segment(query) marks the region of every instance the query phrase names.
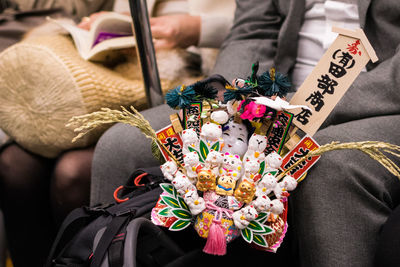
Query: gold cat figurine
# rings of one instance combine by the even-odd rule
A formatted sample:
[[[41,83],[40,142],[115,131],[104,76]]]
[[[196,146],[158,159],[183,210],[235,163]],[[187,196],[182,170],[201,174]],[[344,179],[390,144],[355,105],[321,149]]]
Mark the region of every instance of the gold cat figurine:
[[[250,203],[253,199],[256,191],[255,184],[252,182],[246,179],[244,179],[238,186],[235,191],[234,194],[235,198],[240,201],[245,202],[246,204]]]
[[[198,190],[202,191],[215,190],[216,186],[216,177],[214,173],[211,170],[205,169],[198,171],[198,180],[196,186]]]

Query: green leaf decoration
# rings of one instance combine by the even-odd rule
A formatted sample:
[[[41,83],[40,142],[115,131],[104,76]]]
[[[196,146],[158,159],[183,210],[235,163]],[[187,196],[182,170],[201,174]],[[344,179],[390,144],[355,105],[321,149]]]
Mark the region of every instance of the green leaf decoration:
[[[180,208],[180,206],[178,200],[175,200],[177,199],[164,195],[166,196],[161,196],[161,198],[165,203],[167,205],[172,208]]]
[[[274,176],[278,173],[277,169],[276,171],[270,171],[266,173],[268,173]]]
[[[188,150],[191,152],[197,152],[199,154],[197,150],[195,148],[188,146]]]
[[[263,224],[267,221],[268,217],[269,214],[267,213],[259,213],[257,218],[255,220],[259,222],[261,224]]]
[[[186,203],[182,197],[178,196],[178,200],[180,204],[180,207],[188,211],[189,211],[189,208]]]
[[[265,161],[262,161],[260,164],[260,168],[258,173],[262,175],[265,169]]]
[[[200,151],[200,157],[199,157],[201,162],[205,162],[205,160],[209,152],[209,150],[207,146],[203,141],[204,140],[200,140],[200,147],[199,145]]]
[[[159,203],[161,205],[168,205],[161,199],[160,198]]]
[[[260,223],[255,220],[254,220],[252,221],[251,221],[247,227],[247,229],[248,229],[255,233],[260,233],[264,232],[264,227]]]
[[[218,152],[220,151],[220,142],[218,141],[212,145],[211,149]]]
[[[170,208],[171,207],[167,207],[163,209],[158,212],[158,215],[165,217],[171,217]]]
[[[276,231],[272,228],[268,226],[264,225],[263,224],[264,230],[265,231],[261,234],[266,235],[271,234],[275,232]]]
[[[175,217],[181,220],[187,221],[188,220],[190,221],[192,217],[191,213],[189,211],[182,209],[172,209],[171,212],[174,216]]]
[[[241,230],[241,235],[246,242],[251,243],[253,240],[253,232],[247,228]]]
[[[176,198],[177,194],[177,192],[173,185],[168,183],[164,183],[160,184],[160,186],[164,192],[165,192],[171,196],[175,198]]]
[[[179,231],[184,229],[190,225],[191,221],[189,220],[190,221],[184,220],[178,220],[174,222],[169,228],[169,230],[174,231]]]
[[[253,237],[253,242],[258,245],[264,247],[268,247],[268,244],[265,239],[262,235],[256,235],[256,233]]]

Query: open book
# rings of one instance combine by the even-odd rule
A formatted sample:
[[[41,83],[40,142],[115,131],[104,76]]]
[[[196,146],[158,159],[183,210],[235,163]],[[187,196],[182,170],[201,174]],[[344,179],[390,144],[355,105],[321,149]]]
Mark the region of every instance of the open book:
[[[70,33],[74,41],[76,47],[79,53],[85,60],[98,61],[104,61],[111,50],[133,47],[135,44],[135,39],[133,36],[132,25],[132,19],[130,16],[112,12],[108,12],[100,16],[93,22],[89,31],[80,28],[67,22],[49,18],[48,19],[58,24]]]

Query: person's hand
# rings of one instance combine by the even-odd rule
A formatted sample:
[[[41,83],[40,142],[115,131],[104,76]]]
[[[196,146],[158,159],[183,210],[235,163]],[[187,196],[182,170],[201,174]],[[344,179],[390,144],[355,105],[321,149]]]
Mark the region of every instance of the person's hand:
[[[161,48],[165,48],[169,49],[178,47],[182,48],[186,48],[192,45],[197,45],[199,41],[201,20],[199,16],[183,15],[167,15],[169,16],[154,17],[150,19],[150,23],[154,45],[156,49]]]
[[[78,27],[86,30],[90,30],[90,28],[93,22],[100,16],[108,12],[106,11],[101,11],[92,14],[88,17],[84,17],[82,18],[80,23],[77,25]]]

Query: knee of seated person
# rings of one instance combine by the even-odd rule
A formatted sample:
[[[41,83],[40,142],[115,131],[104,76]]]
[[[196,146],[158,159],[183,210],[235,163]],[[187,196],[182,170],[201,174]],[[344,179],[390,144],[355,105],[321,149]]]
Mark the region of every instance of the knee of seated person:
[[[51,164],[52,161],[30,153],[24,150],[16,144],[11,144],[2,150],[0,154],[0,179],[7,189],[16,188],[22,190],[23,186],[28,189],[33,185],[38,186],[47,180],[50,174]]]
[[[77,153],[67,153],[62,155],[56,165],[53,173],[53,177],[54,189],[60,193],[67,192],[76,188],[85,187],[89,185],[90,181],[91,156],[87,155],[77,155]]]
[[[385,189],[385,179],[378,173],[387,171],[366,155],[359,151],[353,150],[339,150],[324,153],[316,164],[312,167],[304,181],[299,184],[298,196],[304,199],[318,199],[318,201],[334,201],[350,195],[359,198],[363,198],[369,195],[373,195],[378,198],[383,197]]]

